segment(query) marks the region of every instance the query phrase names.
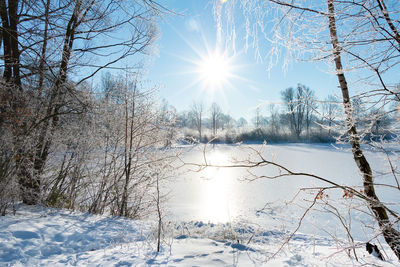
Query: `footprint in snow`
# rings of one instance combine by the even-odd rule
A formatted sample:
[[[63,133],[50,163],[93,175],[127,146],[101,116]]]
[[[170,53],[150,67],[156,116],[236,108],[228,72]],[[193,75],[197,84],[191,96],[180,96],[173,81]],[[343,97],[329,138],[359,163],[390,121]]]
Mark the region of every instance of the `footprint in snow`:
[[[225,265],[227,265],[226,262],[220,259],[212,259],[213,262]]]
[[[125,261],[122,261],[118,262],[116,265],[115,263],[115,267],[130,266],[128,267],[132,266],[132,263]]]
[[[188,255],[184,256],[184,258],[194,258],[196,256],[191,255]]]
[[[302,262],[303,260],[303,258],[299,255],[297,254],[293,256],[288,260],[285,262],[290,266],[307,266]]]
[[[64,238],[63,234],[59,233],[54,236],[54,241],[57,242],[61,242],[65,241],[65,236]]]
[[[13,236],[20,239],[31,239],[40,238],[38,234],[34,232],[28,231],[15,231],[14,233],[13,231]]]

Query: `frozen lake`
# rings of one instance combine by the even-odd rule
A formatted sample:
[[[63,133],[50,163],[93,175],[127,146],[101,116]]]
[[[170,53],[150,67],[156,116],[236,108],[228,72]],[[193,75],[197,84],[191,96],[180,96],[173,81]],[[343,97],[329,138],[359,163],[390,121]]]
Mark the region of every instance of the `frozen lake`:
[[[311,188],[329,185],[323,182],[304,176],[292,176],[275,179],[260,179],[253,181],[245,180],[250,177],[246,169],[230,168],[216,168],[210,167],[200,172],[192,171],[181,174],[170,186],[170,196],[167,204],[168,216],[171,220],[184,221],[197,221],[218,223],[235,222],[241,221],[265,227],[293,230],[297,225],[300,218],[317,194],[319,190],[299,190],[303,188]],[[344,146],[337,147],[327,144],[285,144],[281,145],[269,145],[263,148],[262,154],[266,159],[271,160],[284,166],[295,172],[305,172],[317,175],[343,185],[357,186],[361,190],[362,181],[349,148]],[[365,239],[365,233],[370,231],[367,225],[371,223],[371,217],[362,213],[367,210],[363,202],[357,201],[353,198],[344,198],[342,189],[325,190],[326,196],[313,207],[319,210],[310,212],[302,226],[301,231],[323,235],[333,231],[340,236],[344,229],[338,217],[332,214],[329,205],[336,205],[350,227],[353,235],[359,239]],[[250,150],[247,146],[209,145],[206,152],[207,161],[217,165],[231,164],[232,158],[241,159],[248,157]],[[384,153],[368,150],[366,155],[376,173],[375,182],[395,184],[392,176],[382,174],[388,167]],[[189,149],[183,156],[184,161],[188,163],[203,163],[203,145]],[[398,201],[398,190],[393,190],[377,187],[376,191],[381,200],[391,203]],[[251,171],[258,175],[271,175],[280,173],[275,167],[262,167]],[[262,150],[262,145],[251,145],[251,149]],[[195,166],[186,168],[196,170]],[[349,221],[349,213],[353,219]]]

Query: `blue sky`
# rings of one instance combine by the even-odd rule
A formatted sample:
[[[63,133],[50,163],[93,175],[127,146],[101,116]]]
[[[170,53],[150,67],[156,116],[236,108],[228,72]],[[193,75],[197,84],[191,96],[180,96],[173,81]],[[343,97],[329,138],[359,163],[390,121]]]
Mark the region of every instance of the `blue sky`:
[[[183,15],[167,16],[159,25],[161,33],[157,43],[158,51],[153,57],[148,69],[148,79],[161,86],[160,97],[165,99],[179,111],[189,110],[194,101],[203,102],[207,109],[214,102],[218,103],[224,112],[229,114],[235,118],[244,117],[248,119],[254,116],[255,108],[260,105],[266,116],[268,107],[262,103],[280,101],[280,91],[288,87],[293,87],[300,83],[309,87],[315,91],[318,98],[322,100],[329,94],[338,93],[336,76],[325,73],[331,70],[327,65],[303,62],[293,64],[285,74],[281,67],[277,66],[267,73],[267,63],[257,62],[254,56],[254,51],[250,49],[245,53],[240,41],[245,37],[241,33],[241,24],[238,20],[236,26],[238,31],[237,42],[237,54],[227,53],[232,58],[229,63],[232,70],[232,77],[228,78],[226,83],[217,90],[210,90],[201,82],[197,64],[201,64],[203,57],[207,57],[208,52],[216,47],[216,41],[217,29],[213,14],[212,1],[198,0],[163,0],[164,6]],[[260,52],[268,53],[267,43]]]

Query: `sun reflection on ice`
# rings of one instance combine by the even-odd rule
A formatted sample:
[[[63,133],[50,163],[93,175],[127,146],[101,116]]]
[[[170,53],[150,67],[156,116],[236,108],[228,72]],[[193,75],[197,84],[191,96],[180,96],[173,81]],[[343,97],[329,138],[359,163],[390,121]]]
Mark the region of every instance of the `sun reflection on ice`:
[[[229,222],[232,215],[232,211],[229,200],[231,184],[230,177],[230,170],[226,168],[207,167],[202,175],[206,186],[203,188],[202,197],[203,198],[201,210],[201,217],[206,221],[221,223]],[[209,164],[218,165],[228,164],[227,156],[222,153],[216,152],[207,158]]]

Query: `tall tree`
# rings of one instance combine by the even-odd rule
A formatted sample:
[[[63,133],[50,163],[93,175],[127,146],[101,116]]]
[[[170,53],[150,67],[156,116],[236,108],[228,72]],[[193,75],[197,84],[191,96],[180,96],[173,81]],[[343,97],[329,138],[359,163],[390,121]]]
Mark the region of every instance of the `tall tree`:
[[[277,110],[276,109],[274,104],[270,104],[269,107],[270,114],[269,118],[269,122],[270,128],[272,132],[274,135],[278,135],[279,131],[279,114]]]
[[[281,92],[282,99],[286,106],[288,115],[290,119],[290,128],[292,132],[296,137],[296,138],[300,138],[300,136],[303,131],[305,115],[304,92],[302,86],[297,86],[296,90],[291,87],[286,89]]]
[[[315,92],[308,87],[304,85],[298,84],[298,88],[299,86],[303,92],[303,100],[305,112],[304,117],[306,126],[306,130],[308,139],[310,138],[310,129],[312,121],[314,111],[318,108],[317,105],[316,101]]]
[[[353,111],[352,99],[359,98],[368,99],[370,104],[384,103],[388,108],[391,101],[400,101],[400,95],[395,90],[395,86],[389,77],[397,72],[395,66],[399,64],[400,47],[399,26],[397,21],[400,5],[399,1],[381,0],[366,0],[344,1],[335,0],[313,1],[270,0],[266,1],[253,0],[247,1],[242,0],[241,3],[247,25],[254,23],[255,27],[246,29],[247,38],[252,37],[258,40],[261,26],[261,32],[265,33],[264,25],[270,25],[272,15],[275,19],[272,23],[272,33],[278,38],[268,38],[272,43],[273,50],[268,55],[273,63],[278,61],[273,59],[280,53],[282,47],[287,48],[284,67],[288,65],[292,59],[312,59],[316,60],[327,59],[334,63],[334,67],[340,90],[345,114],[346,134],[350,143],[354,160],[361,174],[364,188],[363,195],[359,197],[364,199],[373,213],[383,236],[397,257],[400,259],[400,233],[395,229],[398,222],[399,215],[384,205],[376,195],[372,169],[362,150]],[[362,81],[361,88],[362,92],[357,96],[349,93],[348,70],[355,72],[362,78],[357,80]],[[354,87],[356,83],[354,79],[351,83]],[[397,181],[395,172],[392,172],[395,180]],[[389,214],[395,219],[390,219]]]
[[[197,130],[198,132],[199,138],[199,142],[201,142],[202,138],[202,134],[203,116],[204,108],[203,103],[199,102],[199,103],[194,102],[191,108],[190,115],[192,122]]]
[[[261,111],[260,107],[257,107],[254,112],[254,116],[252,120],[255,127],[255,128],[259,128],[261,126],[261,122],[262,118]]]
[[[219,122],[222,112],[220,107],[215,102],[211,105],[210,109],[211,125],[213,133],[213,136],[216,137],[217,133],[218,125],[219,127]]]
[[[323,120],[327,121],[328,131],[330,135],[332,127],[332,126],[337,118],[339,114],[338,115],[339,111],[338,101],[336,97],[332,95],[328,95],[328,96],[325,100],[322,105],[322,112]]]
[[[237,126],[240,128],[245,127],[248,123],[246,119],[242,117],[240,117],[237,122]]]
[[[375,188],[373,178],[373,173],[369,163],[363,153],[360,143],[352,110],[351,98],[350,97],[346,77],[343,68],[340,42],[337,34],[335,6],[334,0],[327,0],[328,8],[329,30],[330,34],[336,73],[342,94],[343,104],[345,108],[346,122],[348,130],[349,139],[352,149],[353,157],[362,175],[363,179],[364,191],[368,199],[368,203],[376,218],[386,241],[400,260],[400,232],[396,230],[391,223],[386,209],[375,193]]]

